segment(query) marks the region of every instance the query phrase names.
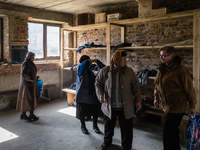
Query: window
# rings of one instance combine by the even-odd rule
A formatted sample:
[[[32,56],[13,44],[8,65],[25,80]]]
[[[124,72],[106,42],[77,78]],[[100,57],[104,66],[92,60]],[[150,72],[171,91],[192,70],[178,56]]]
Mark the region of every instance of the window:
[[[0,18],[0,61],[4,60],[3,59],[3,20],[4,19]]]
[[[40,59],[49,59],[53,58],[53,59],[61,57],[60,56],[60,26],[58,25],[47,24],[39,23],[35,23],[29,22],[28,25],[29,40],[28,51],[34,52],[36,54],[35,58]]]

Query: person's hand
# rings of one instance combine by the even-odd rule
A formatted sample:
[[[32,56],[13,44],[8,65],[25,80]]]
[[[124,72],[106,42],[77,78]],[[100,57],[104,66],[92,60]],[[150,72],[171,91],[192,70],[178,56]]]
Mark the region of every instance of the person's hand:
[[[33,82],[33,80],[29,80],[29,82]]]
[[[136,105],[137,111],[139,111],[142,107],[142,103],[141,102],[137,102]]]
[[[190,109],[190,115],[191,113],[194,117],[196,113],[196,110],[194,109]]]
[[[154,106],[156,106],[158,108],[159,107],[158,102],[157,100],[154,100]]]
[[[105,96],[101,95],[99,101],[100,99],[101,104],[102,103],[106,102],[104,101],[104,97]]]

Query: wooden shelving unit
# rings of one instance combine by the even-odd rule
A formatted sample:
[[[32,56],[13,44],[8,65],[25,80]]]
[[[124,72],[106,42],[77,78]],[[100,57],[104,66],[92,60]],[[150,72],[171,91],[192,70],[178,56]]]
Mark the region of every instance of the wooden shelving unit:
[[[110,45],[111,43],[111,26],[117,26],[121,27],[121,43],[124,43],[125,39],[125,26],[131,25],[139,23],[149,22],[156,21],[172,19],[188,17],[193,17],[193,45],[189,45],[175,46],[175,48],[193,48],[193,82],[196,92],[197,99],[197,103],[196,107],[197,111],[200,111],[200,100],[199,102],[200,96],[200,35],[200,9],[196,9],[198,10],[193,10],[181,12],[167,14],[149,17],[141,18],[136,18],[121,20],[103,23],[85,25],[70,27],[61,29],[61,57],[60,61],[61,65],[61,89],[63,86],[62,87],[63,75],[63,51],[66,50],[63,46],[63,32],[64,30],[74,32],[74,47],[77,47],[77,33],[78,31],[82,31],[101,28],[106,28],[106,43],[107,47],[105,48],[107,52],[107,64],[108,66],[110,61],[111,55],[110,57],[111,51]],[[142,46],[138,47],[130,47],[118,48],[121,49],[138,49],[145,48],[143,49],[154,48],[160,48],[163,46]],[[76,53],[75,48],[71,48],[67,50],[73,50],[74,54],[74,58],[76,58]]]
[[[90,48],[85,48],[83,49],[90,50],[99,50],[99,49],[103,50],[107,50],[107,48],[105,47],[100,47],[94,48],[96,47],[92,47]],[[64,49],[62,50],[75,50],[75,51],[79,48],[66,48]]]
[[[138,47],[127,47],[117,48],[120,49],[158,49],[164,47],[162,46],[140,46]],[[193,48],[193,45],[184,45],[180,46],[175,46],[173,47],[178,49],[179,48],[183,49],[181,48]]]
[[[92,24],[76,26],[65,28],[62,29],[69,31],[82,31],[94,29],[101,28],[106,28],[108,24],[119,26],[125,26],[135,24],[137,23],[148,22],[162,20],[173,19],[178,18],[189,17],[193,17],[195,11],[200,11],[200,10],[191,10],[187,11],[181,12],[167,14],[159,15],[150,17],[140,18],[136,18],[120,20],[110,22],[102,23]]]
[[[71,27],[63,28],[64,30],[74,32],[80,31],[93,30],[91,29],[105,28],[107,25],[107,23],[100,23],[96,24],[92,24],[84,25],[75,26]]]

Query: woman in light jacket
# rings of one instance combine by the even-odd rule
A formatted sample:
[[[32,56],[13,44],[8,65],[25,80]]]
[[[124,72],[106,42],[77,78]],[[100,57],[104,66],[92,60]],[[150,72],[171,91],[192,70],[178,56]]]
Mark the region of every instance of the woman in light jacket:
[[[36,81],[37,79],[36,75],[37,73],[37,68],[33,61],[34,61],[35,55],[33,52],[28,52],[26,55],[25,61],[23,62],[21,66],[20,81],[18,94],[17,105],[16,110],[18,110],[22,112],[21,116],[20,114],[20,119],[31,120],[37,120],[40,118],[34,115],[34,110],[35,110],[37,106],[38,94],[38,89]],[[26,111],[30,111],[30,115],[28,116],[26,115]]]
[[[140,110],[142,106],[141,101],[142,101],[140,87],[138,79],[135,74],[132,68],[126,66],[126,56],[127,54],[123,51],[118,50],[113,54],[111,65],[103,68],[97,76],[95,84],[97,97],[102,104],[101,108],[104,114],[105,127],[104,132],[104,142],[101,146],[101,150],[106,150],[110,146],[112,142],[112,138],[114,134],[114,129],[116,122],[117,118],[118,118],[121,131],[122,145],[123,150],[129,150],[132,148],[133,128],[132,119],[134,115],[134,109],[135,105],[138,110]]]

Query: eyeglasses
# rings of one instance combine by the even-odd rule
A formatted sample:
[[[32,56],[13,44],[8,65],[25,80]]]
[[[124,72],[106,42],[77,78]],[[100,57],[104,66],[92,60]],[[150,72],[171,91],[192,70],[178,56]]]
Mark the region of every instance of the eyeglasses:
[[[170,55],[159,55],[160,58],[165,58],[169,56]]]

